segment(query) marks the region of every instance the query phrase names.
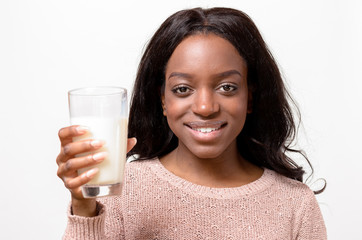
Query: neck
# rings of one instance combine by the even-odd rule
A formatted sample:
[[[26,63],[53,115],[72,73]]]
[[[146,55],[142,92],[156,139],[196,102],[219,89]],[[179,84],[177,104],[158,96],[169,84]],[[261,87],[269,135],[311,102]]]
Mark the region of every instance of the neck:
[[[201,158],[192,153],[183,145],[179,145],[174,151],[160,159],[161,163],[170,171],[176,175],[184,179],[197,184],[212,187],[235,187],[243,185],[255,180],[261,176],[262,170],[246,161],[237,151],[236,143],[218,156],[210,158]]]

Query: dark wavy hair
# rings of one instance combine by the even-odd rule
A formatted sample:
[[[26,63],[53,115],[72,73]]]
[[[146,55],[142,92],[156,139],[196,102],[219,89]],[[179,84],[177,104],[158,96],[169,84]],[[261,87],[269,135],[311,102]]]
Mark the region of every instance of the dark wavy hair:
[[[287,177],[302,181],[305,171],[287,156],[287,152],[298,153],[303,155],[313,171],[312,167],[302,151],[291,149],[291,144],[296,136],[296,126],[290,104],[293,102],[285,87],[279,70],[275,61],[257,28],[251,19],[243,12],[228,8],[216,8],[206,9],[197,8],[180,11],[170,16],[160,27],[151,39],[147,46],[140,62],[132,96],[129,119],[129,137],[137,137],[138,143],[128,155],[137,154],[139,159],[147,159],[155,157],[160,157],[170,152],[178,146],[178,139],[169,128],[161,106],[161,96],[165,80],[165,69],[168,61],[176,47],[189,35],[213,33],[229,41],[237,50],[247,63],[248,73],[248,85],[252,92],[252,113],[248,114],[244,127],[237,139],[237,144],[239,152],[244,158],[255,165],[273,170]],[[300,116],[297,109],[298,118]]]

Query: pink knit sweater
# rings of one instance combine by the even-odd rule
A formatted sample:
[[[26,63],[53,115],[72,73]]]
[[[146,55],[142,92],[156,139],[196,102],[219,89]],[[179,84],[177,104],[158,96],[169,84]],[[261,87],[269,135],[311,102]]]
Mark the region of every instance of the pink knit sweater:
[[[135,161],[127,164],[122,196],[100,198],[98,203],[99,215],[91,218],[82,217],[71,215],[68,211],[68,223],[64,239],[185,239],[189,240],[204,239],[259,239],[275,240],[296,239],[318,240],[327,238],[325,226],[318,204],[313,193],[306,185],[282,176],[266,168],[261,178],[249,184],[234,188],[213,188],[197,185],[180,178],[165,169],[158,159]]]

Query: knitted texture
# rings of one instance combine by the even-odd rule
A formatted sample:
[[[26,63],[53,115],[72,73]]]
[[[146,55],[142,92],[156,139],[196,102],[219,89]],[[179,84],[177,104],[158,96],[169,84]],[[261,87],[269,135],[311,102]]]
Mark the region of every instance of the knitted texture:
[[[325,225],[316,199],[312,191],[304,184],[280,175],[271,170],[265,169],[263,175],[257,180],[244,186],[233,188],[213,188],[197,185],[178,177],[164,168],[158,159],[135,161],[127,164],[124,184],[121,196],[98,198],[99,215],[91,218],[73,216],[68,209],[68,223],[64,239],[181,239],[189,240],[208,239],[265,239],[269,240],[302,239],[314,240],[327,239]]]

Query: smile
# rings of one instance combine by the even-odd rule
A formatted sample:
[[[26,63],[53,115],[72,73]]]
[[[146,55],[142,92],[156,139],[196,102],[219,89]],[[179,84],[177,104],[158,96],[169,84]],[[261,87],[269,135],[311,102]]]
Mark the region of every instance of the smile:
[[[226,122],[224,121],[199,121],[195,122],[190,122],[184,124],[193,130],[202,133],[210,133],[218,130],[226,125]]]
[[[217,130],[221,128],[192,128],[193,130],[203,133],[209,133]]]

